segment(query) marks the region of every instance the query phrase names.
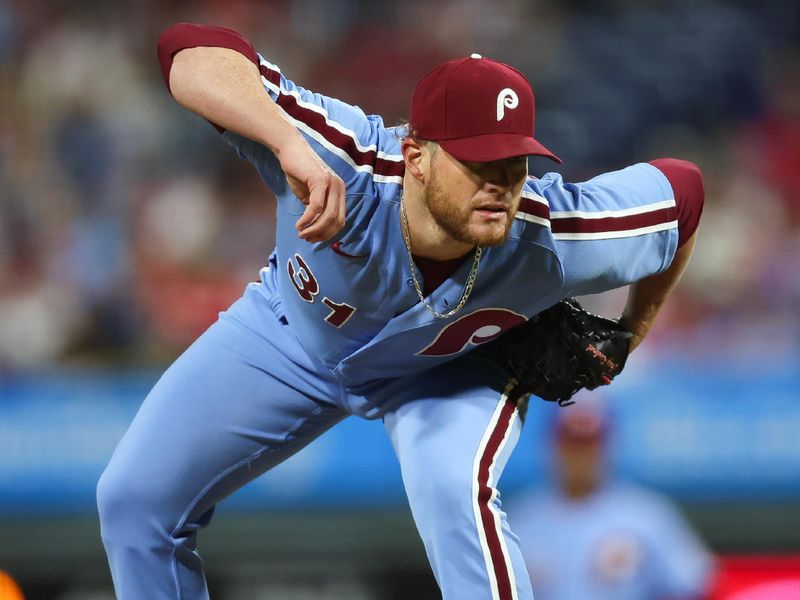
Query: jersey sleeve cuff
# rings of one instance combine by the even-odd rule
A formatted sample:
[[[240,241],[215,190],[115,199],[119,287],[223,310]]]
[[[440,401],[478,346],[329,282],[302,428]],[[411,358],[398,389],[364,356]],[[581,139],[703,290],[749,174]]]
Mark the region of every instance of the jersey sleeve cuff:
[[[157,52],[163,79],[167,89],[171,92],[169,80],[175,54],[184,49],[198,47],[214,47],[227,48],[238,52],[246,57],[258,67],[259,61],[258,56],[252,44],[243,37],[234,31],[226,28],[186,23],[179,23],[170,27],[160,35],[157,45]],[[222,134],[225,129],[212,122],[211,124]]]
[[[702,173],[693,162],[671,158],[659,158],[649,162],[649,164],[659,169],[668,180],[672,189],[676,206],[678,226],[678,247],[682,246],[694,233],[698,227],[704,204],[704,189]]]

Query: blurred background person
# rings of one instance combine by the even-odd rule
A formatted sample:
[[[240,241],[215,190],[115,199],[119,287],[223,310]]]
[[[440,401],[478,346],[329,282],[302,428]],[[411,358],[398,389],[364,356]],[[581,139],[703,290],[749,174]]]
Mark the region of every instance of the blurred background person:
[[[552,478],[549,486],[516,496],[507,511],[510,524],[519,537],[537,600],[697,600],[706,597],[713,569],[712,558],[702,542],[668,498],[630,482],[618,480],[610,469],[607,451],[611,425],[608,409],[594,397],[584,395],[577,403],[558,410],[552,433]]]

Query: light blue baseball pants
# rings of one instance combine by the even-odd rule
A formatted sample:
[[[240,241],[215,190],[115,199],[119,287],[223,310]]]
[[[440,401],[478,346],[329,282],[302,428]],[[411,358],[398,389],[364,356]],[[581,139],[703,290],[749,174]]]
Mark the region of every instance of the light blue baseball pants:
[[[289,326],[277,318],[259,293],[249,290],[165,372],[144,402],[99,481],[97,492],[102,534],[119,600],[201,600],[209,597],[197,548],[197,532],[209,524],[216,503],[295,453],[349,414],[359,414],[367,404],[381,406],[385,425],[400,462],[407,497],[431,565],[445,600],[531,600],[532,592],[516,536],[510,530],[501,509],[496,484],[522,429],[514,391],[501,371],[475,357],[466,357],[416,375],[387,381],[364,398],[350,393],[304,351]]]

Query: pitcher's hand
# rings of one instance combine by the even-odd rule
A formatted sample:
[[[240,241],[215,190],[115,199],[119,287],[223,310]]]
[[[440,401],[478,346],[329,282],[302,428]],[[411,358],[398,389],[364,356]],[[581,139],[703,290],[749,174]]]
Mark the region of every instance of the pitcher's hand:
[[[343,181],[324,163],[303,138],[298,138],[281,147],[277,155],[290,187],[299,200],[306,205],[306,209],[296,223],[299,237],[309,242],[320,242],[332,238],[345,224],[345,186]]]

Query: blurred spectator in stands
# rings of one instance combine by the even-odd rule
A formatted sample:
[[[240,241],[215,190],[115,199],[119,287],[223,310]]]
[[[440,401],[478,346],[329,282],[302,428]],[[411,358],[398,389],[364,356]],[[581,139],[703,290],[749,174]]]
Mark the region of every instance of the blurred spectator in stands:
[[[140,204],[133,226],[133,251],[136,275],[135,296],[145,322],[150,354],[165,360],[171,358],[215,321],[219,311],[224,310],[239,296],[247,282],[257,280],[260,267],[266,263],[274,244],[275,199],[257,178],[239,168],[237,158],[213,181],[195,173],[186,173],[166,180],[149,191]]]
[[[478,0],[407,1],[322,0],[132,1],[105,3],[0,0],[0,369],[51,366],[73,361],[136,364],[170,359],[255,278],[273,241],[265,234],[275,211],[263,185],[232,165],[238,161],[210,127],[170,102],[152,62],[152,42],[167,24],[183,20],[209,22],[243,31],[274,61],[316,90],[342,97],[394,122],[407,116],[407,87],[433,64],[475,51],[517,65],[533,81],[537,96],[537,136],[566,160],[558,172],[577,181],[644,156],[687,156],[703,167],[707,187],[703,236],[676,297],[659,320],[643,353],[675,349],[678,353],[760,355],[767,345],[772,355],[793,356],[800,348],[800,176],[798,146],[800,134],[800,5],[790,0],[682,1],[669,3],[497,0],[490,11]],[[166,232],[158,219],[166,212],[185,215],[178,229]],[[538,177],[546,170],[534,160],[530,172]]]
[[[751,122],[740,137],[737,146],[741,155],[740,164],[760,177],[779,197],[785,205],[786,216],[795,227],[800,227],[800,140],[800,52],[796,50],[771,53],[768,89],[770,93],[766,110]]]
[[[509,522],[521,539],[521,545],[537,600],[683,600],[703,598],[709,585],[712,566],[711,557],[676,509],[666,498],[632,484],[618,481],[609,473],[607,452],[610,424],[607,409],[598,401],[584,396],[576,404],[558,410],[553,433],[554,484],[547,489],[524,493],[513,499],[508,508]]]
[[[0,205],[0,370],[33,368],[51,365],[60,357],[83,322],[85,309],[75,291],[61,282],[46,275],[46,260],[57,248],[55,240],[49,239],[39,226],[41,221],[28,196],[13,188],[4,177],[0,166],[0,183],[3,187],[3,201]]]

